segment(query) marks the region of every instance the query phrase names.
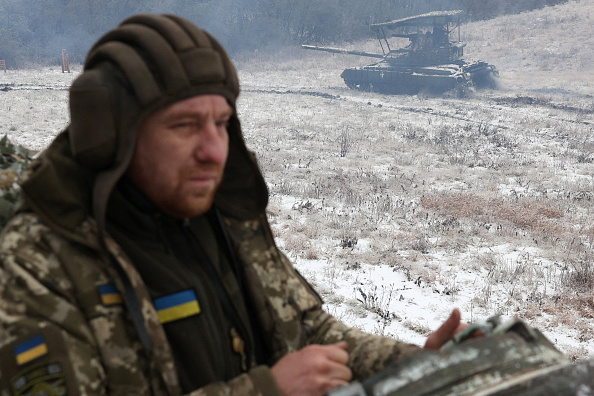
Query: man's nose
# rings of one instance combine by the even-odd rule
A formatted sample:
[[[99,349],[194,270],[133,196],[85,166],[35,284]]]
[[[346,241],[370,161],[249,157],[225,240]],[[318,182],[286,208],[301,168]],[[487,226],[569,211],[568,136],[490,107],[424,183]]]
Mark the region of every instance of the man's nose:
[[[195,149],[195,155],[198,161],[218,164],[222,164],[226,162],[228,151],[228,136],[226,131],[217,127],[216,122],[208,122],[208,124],[204,126],[203,133],[200,134],[200,138]]]

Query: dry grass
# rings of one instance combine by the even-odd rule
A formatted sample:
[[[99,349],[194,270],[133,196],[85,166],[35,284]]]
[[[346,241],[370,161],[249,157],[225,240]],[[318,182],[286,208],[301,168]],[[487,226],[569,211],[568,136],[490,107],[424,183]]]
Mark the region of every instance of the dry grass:
[[[459,193],[451,194],[445,193],[443,194],[429,194],[421,197],[421,204],[425,209],[434,210],[447,217],[443,221],[442,225],[455,224],[458,218],[469,218],[476,222],[482,222],[496,228],[511,227],[530,231],[550,239],[554,239],[564,232],[564,227],[554,220],[562,218],[564,213],[559,209],[552,207],[547,203],[536,201],[532,198],[519,198],[485,197],[470,193],[466,194]]]

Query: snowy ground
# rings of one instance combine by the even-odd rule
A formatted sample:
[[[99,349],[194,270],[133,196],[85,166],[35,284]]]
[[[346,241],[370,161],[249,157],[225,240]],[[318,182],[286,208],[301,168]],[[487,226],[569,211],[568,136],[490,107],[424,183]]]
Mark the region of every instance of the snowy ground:
[[[257,153],[271,191],[268,214],[279,245],[324,298],[327,310],[352,326],[421,344],[429,331],[437,327],[455,306],[461,309],[465,322],[483,320],[494,314],[516,315],[538,327],[569,356],[583,358],[594,355],[594,296],[593,292],[594,196],[594,70],[592,66],[592,36],[569,37],[565,30],[567,23],[592,30],[593,5],[576,1],[560,6],[465,27],[469,55],[496,65],[501,72],[501,90],[479,92],[465,99],[416,96],[390,96],[347,90],[339,76],[343,68],[367,62],[358,58],[288,49],[276,55],[237,60],[243,90],[238,106],[248,144]],[[10,70],[0,74],[0,131],[16,143],[41,151],[67,123],[67,88],[81,69],[77,67],[69,75],[58,68],[37,70]]]

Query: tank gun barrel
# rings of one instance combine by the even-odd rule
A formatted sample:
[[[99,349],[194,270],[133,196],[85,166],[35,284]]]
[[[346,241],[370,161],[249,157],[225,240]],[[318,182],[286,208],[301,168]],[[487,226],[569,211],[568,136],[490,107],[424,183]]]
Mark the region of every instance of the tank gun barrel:
[[[377,58],[383,59],[385,56],[382,54],[372,53],[361,51],[349,50],[337,48],[329,47],[324,47],[309,45],[302,45],[302,48],[306,49],[322,51],[334,53],[347,54],[361,56]]]

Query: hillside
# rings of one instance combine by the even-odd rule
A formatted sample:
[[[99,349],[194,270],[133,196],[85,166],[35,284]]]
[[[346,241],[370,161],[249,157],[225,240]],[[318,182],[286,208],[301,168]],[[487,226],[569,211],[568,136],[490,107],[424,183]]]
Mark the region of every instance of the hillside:
[[[594,94],[594,3],[586,0],[579,0],[530,12],[500,17],[488,21],[471,23],[464,26],[462,39],[468,42],[466,53],[468,57],[485,60],[496,65],[501,72],[503,84],[510,84],[510,88],[537,89],[568,89],[588,95]]]
[[[544,331],[561,349],[576,359],[593,354],[594,298],[594,178],[594,97],[592,55],[592,5],[584,1],[575,1],[563,5],[463,26],[469,58],[482,59],[499,67],[501,90],[480,91],[465,99],[383,95],[349,90],[339,76],[343,68],[370,63],[368,58],[306,51],[295,48],[239,60],[243,93],[239,103],[248,143],[258,154],[271,190],[270,216],[281,246],[327,301],[328,309],[346,322],[376,332],[417,342],[456,306],[461,308],[467,321],[481,320],[496,313],[523,318]],[[350,44],[347,48],[379,52],[376,39]]]

